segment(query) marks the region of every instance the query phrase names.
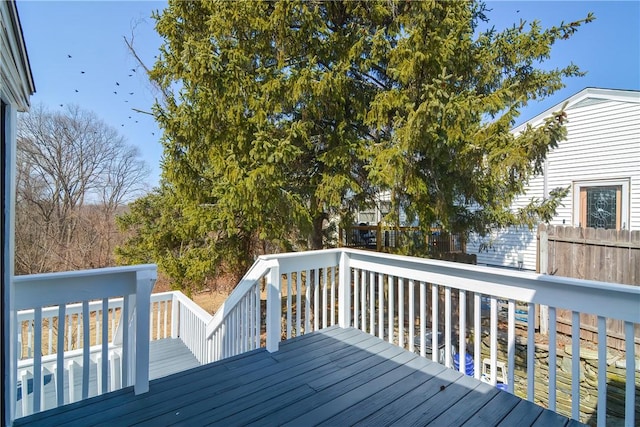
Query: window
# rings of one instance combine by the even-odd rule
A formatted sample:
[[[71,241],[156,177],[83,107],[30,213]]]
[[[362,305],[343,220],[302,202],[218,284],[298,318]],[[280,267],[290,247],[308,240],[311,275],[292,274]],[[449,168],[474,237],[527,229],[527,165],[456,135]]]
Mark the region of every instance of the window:
[[[619,180],[588,181],[576,183],[574,189],[575,193],[574,202],[574,222],[577,222],[576,226],[585,227],[611,229],[624,229],[628,227],[628,207],[629,203],[628,199],[629,179],[617,179]]]

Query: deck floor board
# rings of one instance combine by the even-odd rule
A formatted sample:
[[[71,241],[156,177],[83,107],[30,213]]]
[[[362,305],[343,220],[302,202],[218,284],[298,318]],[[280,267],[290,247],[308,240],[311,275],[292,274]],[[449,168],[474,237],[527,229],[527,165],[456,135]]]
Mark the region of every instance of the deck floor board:
[[[569,420],[543,408],[388,343],[356,329],[332,327],[283,342],[278,352],[270,353],[262,349],[150,381],[150,392],[136,396],[131,388],[47,411],[17,420],[15,425],[242,425],[403,425],[485,425],[567,425]]]

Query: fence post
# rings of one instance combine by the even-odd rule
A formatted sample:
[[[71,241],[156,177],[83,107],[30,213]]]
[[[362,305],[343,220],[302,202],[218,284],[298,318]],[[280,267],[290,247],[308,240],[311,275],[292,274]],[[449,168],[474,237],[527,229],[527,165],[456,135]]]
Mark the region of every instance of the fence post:
[[[278,351],[281,334],[281,307],[280,284],[281,279],[279,271],[279,265],[275,264],[271,268],[267,278],[266,331],[266,347],[267,351],[272,352]]]
[[[342,328],[346,328],[351,326],[351,282],[350,278],[351,276],[349,256],[346,252],[342,251],[340,255],[339,264],[339,291],[338,295],[339,301],[339,326]]]

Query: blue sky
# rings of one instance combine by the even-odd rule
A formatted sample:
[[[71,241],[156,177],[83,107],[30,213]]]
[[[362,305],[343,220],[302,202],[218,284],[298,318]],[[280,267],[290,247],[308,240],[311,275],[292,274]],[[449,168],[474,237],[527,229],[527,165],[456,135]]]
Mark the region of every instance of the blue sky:
[[[151,170],[149,185],[154,187],[159,181],[161,153],[160,132],[152,117],[134,110],[150,111],[156,94],[146,79],[143,71],[128,51],[122,37],[134,37],[134,44],[141,59],[151,68],[161,40],[154,29],[151,12],[165,8],[167,2],[147,1],[44,1],[18,0],[18,7],[36,87],[31,103],[41,103],[53,109],[70,104],[76,104],[95,113],[109,125],[119,130],[129,143],[137,146]],[[585,77],[566,80],[567,87],[541,102],[535,102],[522,112],[519,123],[529,119],[560,102],[586,87],[596,87],[640,90],[640,1],[492,1],[487,4],[492,10],[488,15],[492,24],[499,30],[524,20],[530,22],[536,18],[546,27],[584,18],[588,12],[594,12],[596,20],[580,29],[573,37],[554,46],[551,59],[544,67],[563,66],[572,62],[588,73]]]

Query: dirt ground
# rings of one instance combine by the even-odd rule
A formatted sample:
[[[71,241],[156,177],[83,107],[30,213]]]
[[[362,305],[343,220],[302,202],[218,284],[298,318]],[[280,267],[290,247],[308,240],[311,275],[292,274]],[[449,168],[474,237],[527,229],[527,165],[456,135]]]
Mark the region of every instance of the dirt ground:
[[[207,289],[192,293],[191,298],[192,300],[209,313],[213,315],[221,305],[227,298],[231,291],[225,289],[232,289],[229,281],[233,279],[224,278],[226,279],[219,279],[219,281],[224,281],[224,283],[217,283],[217,285],[226,290],[217,290]],[[152,292],[157,293],[170,291],[171,287],[168,280],[160,275]]]
[[[204,309],[209,313],[213,315],[227,298],[229,293],[225,292],[216,292],[207,290],[196,294],[192,295],[192,300],[197,304]]]

